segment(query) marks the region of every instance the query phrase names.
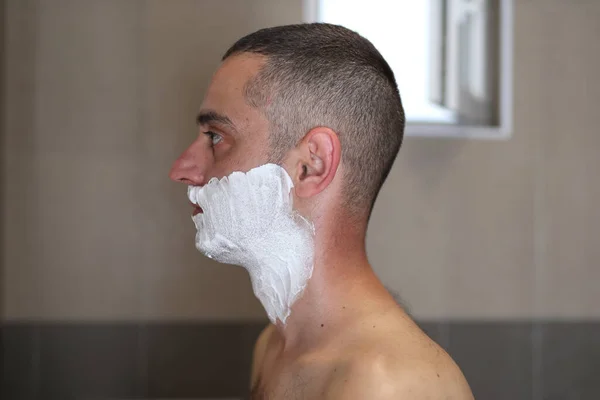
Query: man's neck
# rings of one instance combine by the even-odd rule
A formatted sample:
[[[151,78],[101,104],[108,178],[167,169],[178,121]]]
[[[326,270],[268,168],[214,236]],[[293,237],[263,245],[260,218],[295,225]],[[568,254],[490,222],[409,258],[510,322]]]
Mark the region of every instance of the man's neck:
[[[393,305],[394,301],[376,276],[368,262],[364,245],[337,247],[327,246],[328,251],[316,251],[313,274],[299,300],[292,306],[291,313],[285,324],[278,322],[277,327],[283,339],[284,351],[302,352],[318,347],[328,341],[337,331],[341,331],[350,324],[355,322],[362,315],[368,315],[382,303]]]

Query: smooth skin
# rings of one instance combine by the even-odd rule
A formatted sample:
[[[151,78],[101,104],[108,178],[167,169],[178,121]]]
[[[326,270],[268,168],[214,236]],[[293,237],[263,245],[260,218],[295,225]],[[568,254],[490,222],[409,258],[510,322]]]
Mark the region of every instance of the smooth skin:
[[[369,211],[366,205],[363,214],[347,211],[342,193],[344,173],[353,173],[344,169],[340,142],[336,133],[328,127],[314,127],[288,152],[282,164],[294,182],[294,208],[313,222],[315,227],[315,261],[313,274],[302,296],[292,307],[292,312],[285,325],[280,322],[266,327],[256,342],[250,383],[253,399],[271,399],[386,400],[390,399],[467,400],[473,397],[463,374],[446,352],[422,332],[391,296],[376,276],[366,256],[365,239]],[[221,178],[235,171],[247,171],[268,162],[270,124],[262,112],[246,103],[243,93],[244,84],[259,71],[265,60],[262,56],[243,54],[233,56],[224,61],[213,77],[199,113],[199,132],[197,137],[175,162],[170,172],[171,179],[189,185],[204,185],[213,177]]]

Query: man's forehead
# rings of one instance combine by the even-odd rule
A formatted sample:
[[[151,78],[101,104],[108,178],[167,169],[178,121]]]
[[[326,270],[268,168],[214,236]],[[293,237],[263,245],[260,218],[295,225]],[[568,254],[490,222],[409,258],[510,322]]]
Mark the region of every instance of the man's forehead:
[[[253,78],[260,69],[264,63],[264,57],[256,55],[246,54],[232,56],[224,61],[214,74],[206,93],[202,106],[203,109],[215,110],[223,114],[243,112],[246,108],[250,108],[244,96],[244,88],[249,79]]]
[[[208,94],[220,94],[225,93],[230,94],[243,94],[244,87],[248,81],[256,75],[264,63],[264,58],[260,56],[248,54],[243,54],[239,55],[235,55],[227,59],[222,63],[213,76],[208,90]]]
[[[266,61],[266,57],[258,54],[248,53],[241,53],[229,57],[221,63],[215,74],[215,77],[225,76],[226,78],[237,77],[245,81],[256,74],[264,64]]]

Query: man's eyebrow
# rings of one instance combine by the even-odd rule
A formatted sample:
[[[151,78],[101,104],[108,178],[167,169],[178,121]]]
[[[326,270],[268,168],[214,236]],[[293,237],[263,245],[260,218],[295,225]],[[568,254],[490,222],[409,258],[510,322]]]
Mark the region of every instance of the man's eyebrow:
[[[231,120],[227,116],[223,115],[211,110],[202,111],[197,115],[196,120],[197,125],[207,125],[215,122],[227,126],[231,128],[235,131],[235,126]]]

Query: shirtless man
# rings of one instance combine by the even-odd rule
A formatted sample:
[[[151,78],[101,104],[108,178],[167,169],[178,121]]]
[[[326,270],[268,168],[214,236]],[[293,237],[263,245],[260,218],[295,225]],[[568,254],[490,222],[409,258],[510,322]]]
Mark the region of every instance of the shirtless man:
[[[444,399],[462,400],[474,398],[460,370],[446,352],[424,334],[388,293],[373,271],[366,256],[365,237],[372,206],[401,146],[405,122],[404,113],[392,70],[370,42],[345,28],[324,24],[303,24],[264,29],[242,38],[228,50],[212,80],[198,116],[199,136],[174,163],[169,177],[188,186],[188,195],[194,207],[193,218],[197,228],[196,247],[208,256],[224,263],[241,265],[249,271],[255,293],[264,306],[272,323],[261,333],[255,346],[251,381],[252,399],[329,399],[333,400]]]

